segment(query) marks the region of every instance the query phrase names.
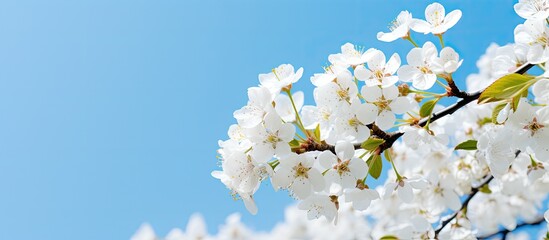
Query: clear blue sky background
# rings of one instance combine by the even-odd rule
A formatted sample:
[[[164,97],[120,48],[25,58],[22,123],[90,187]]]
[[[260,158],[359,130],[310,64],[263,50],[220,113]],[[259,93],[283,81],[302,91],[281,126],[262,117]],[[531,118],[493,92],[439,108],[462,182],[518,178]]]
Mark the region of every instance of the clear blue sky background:
[[[2,0],[0,4],[0,239],[128,239],[142,222],[150,222],[161,235],[174,227],[183,227],[191,213],[202,212],[213,233],[229,213],[242,212],[244,221],[255,229],[267,230],[283,218],[283,208],[293,201],[284,193],[275,193],[268,185],[258,192],[259,215],[253,217],[246,212],[242,203],[233,201],[224,186],[209,175],[217,167],[217,139],[225,139],[228,126],[233,123],[232,112],[246,103],[246,88],[257,84],[257,75],[283,63],[305,67],[304,78],[295,87],[307,91],[307,103],[312,103],[310,76],[326,65],[328,54],[338,52],[340,46],[346,42],[403,54],[411,47],[408,42],[381,43],[375,37],[401,10],[408,9],[417,17],[423,17],[424,9],[431,1],[306,1],[296,1],[128,0],[48,0]],[[514,14],[512,0],[453,1],[442,1],[449,11],[460,7],[464,15],[457,26],[445,36],[448,44],[456,49],[465,60],[457,79],[463,79],[468,73],[476,71],[475,62],[490,42],[505,43],[513,41],[513,28],[523,20]]]

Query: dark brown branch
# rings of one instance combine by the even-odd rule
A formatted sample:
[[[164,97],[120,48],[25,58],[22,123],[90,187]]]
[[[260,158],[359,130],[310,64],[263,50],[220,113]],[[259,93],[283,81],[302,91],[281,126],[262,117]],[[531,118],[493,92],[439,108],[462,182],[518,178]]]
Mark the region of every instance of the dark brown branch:
[[[461,208],[446,219],[442,221],[441,225],[435,230],[435,239],[438,239],[438,234],[454,219],[455,219],[459,212],[463,211],[468,205],[472,198],[479,192],[481,188],[489,184],[494,178],[493,176],[490,176],[486,181],[477,187],[472,189],[471,193],[469,195],[466,199],[462,204]]]
[[[478,237],[478,239],[488,239],[496,236],[501,234],[502,236],[502,240],[503,238],[504,240],[508,233],[512,232],[520,228],[527,226],[533,226],[538,225],[546,221],[545,220],[543,217],[538,217],[535,221],[531,222],[524,222],[520,224],[518,224],[514,230],[503,229],[499,231],[489,235],[483,236]]]
[[[484,90],[483,90],[471,93],[462,92],[461,99],[454,104],[443,109],[438,112],[432,114],[430,118],[425,118],[417,123],[419,126],[423,127],[429,122],[434,122],[441,118],[445,116],[450,115],[457,111],[457,110],[478,99],[481,94]],[[385,133],[386,138],[383,138],[386,142],[380,146],[379,152],[382,152],[387,149],[391,147],[394,142],[404,134],[403,132]],[[523,74],[527,72],[531,68],[535,65],[531,64],[524,64],[518,68],[514,73]],[[356,149],[360,149],[361,145],[360,143],[354,145]],[[374,132],[373,134],[379,136],[379,135]]]
[[[470,96],[468,93],[460,90],[452,79],[450,79],[446,81],[448,81],[448,84],[450,88],[447,93],[449,97],[450,96],[454,96],[460,98],[466,98]]]

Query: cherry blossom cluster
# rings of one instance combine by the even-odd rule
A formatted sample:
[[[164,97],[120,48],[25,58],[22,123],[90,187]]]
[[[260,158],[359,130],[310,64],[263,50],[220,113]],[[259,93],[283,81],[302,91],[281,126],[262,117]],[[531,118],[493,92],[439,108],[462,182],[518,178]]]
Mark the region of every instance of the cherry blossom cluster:
[[[219,142],[220,170],[211,173],[231,190],[232,195],[241,199],[252,215],[259,211],[253,197],[263,181],[269,181],[275,190],[285,190],[299,202],[297,208],[307,212],[308,219],[322,218],[336,225],[341,214],[341,206],[345,204],[373,219],[371,236],[377,239],[386,236],[404,239],[420,238],[469,239],[496,232],[501,228],[512,230],[522,222],[532,222],[540,218],[546,206],[542,204],[549,192],[549,175],[546,171],[549,158],[549,72],[544,71],[549,58],[549,0],[521,0],[515,6],[515,12],[527,20],[515,28],[515,43],[500,47],[493,44],[477,63],[480,71],[466,78],[467,92],[459,89],[453,77],[463,61],[454,49],[445,45],[443,35],[458,22],[462,15],[460,9],[447,12],[440,3],[429,4],[425,10],[425,19],[415,19],[409,11],[402,11],[392,23],[389,32],[378,32],[377,39],[388,43],[402,38],[415,46],[407,53],[405,64],[398,53],[387,55],[378,49],[357,47],[350,43],[343,44],[340,52],[328,56],[329,66],[312,76],[314,105],[304,105],[305,93],[292,89],[293,85],[302,78],[303,69],[283,64],[259,76],[259,86],[248,88],[248,104],[233,113],[237,123],[229,127],[229,140]],[[431,35],[436,39],[419,45],[412,39],[412,32]],[[445,107],[438,103],[445,98],[459,99],[455,105]],[[385,178],[380,178],[384,161],[392,167]],[[434,84],[440,85],[444,91],[438,94]],[[536,67],[544,73],[535,75]]]
[[[208,233],[204,219],[198,214],[191,216],[185,230],[176,228],[170,231],[164,238],[157,236],[152,227],[148,224],[143,224],[130,240],[134,240],[231,240],[268,240],[291,239],[325,239],[330,240],[353,239],[370,239],[371,228],[362,214],[347,208],[341,209],[339,223],[337,226],[329,222],[322,219],[316,220],[308,220],[306,214],[295,206],[291,206],[286,208],[284,221],[277,224],[274,228],[267,232],[258,232],[247,226],[240,221],[240,214],[236,213],[228,216],[224,225],[220,226],[216,235]]]
[[[171,230],[163,237],[156,233],[151,225],[146,223],[142,224],[130,240],[269,240],[292,239],[312,239],[335,240],[374,239],[372,226],[367,221],[364,214],[351,209],[349,205],[342,205],[341,209],[339,213],[340,216],[338,225],[335,225],[323,219],[313,220],[308,220],[306,214],[294,206],[287,207],[285,211],[285,217],[283,221],[278,223],[269,231],[257,231],[241,222],[239,213],[235,213],[228,216],[224,224],[220,226],[216,234],[209,233],[207,229],[206,222],[200,214],[195,214],[191,216],[185,228],[175,228]],[[524,232],[519,232],[507,234],[507,239],[514,240],[530,240],[530,235]],[[540,231],[537,235],[541,238],[545,235],[545,231]]]

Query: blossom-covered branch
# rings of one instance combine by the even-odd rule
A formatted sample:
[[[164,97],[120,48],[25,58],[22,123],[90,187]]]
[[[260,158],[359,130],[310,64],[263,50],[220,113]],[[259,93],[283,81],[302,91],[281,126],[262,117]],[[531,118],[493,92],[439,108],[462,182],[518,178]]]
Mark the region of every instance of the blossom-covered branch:
[[[435,230],[435,238],[437,238],[439,233],[451,222],[452,222],[460,212],[467,208],[468,205],[472,198],[478,193],[481,188],[485,187],[494,179],[493,176],[489,176],[487,180],[477,187],[473,188],[470,193],[462,204],[459,210],[454,213],[449,217],[447,219],[443,220],[439,227]]]
[[[508,233],[518,230],[521,228],[529,226],[533,226],[538,225],[547,221],[542,217],[539,217],[539,218],[533,221],[529,222],[524,222],[517,225],[515,229],[511,230],[507,229],[503,229],[499,231],[492,234],[478,237],[478,239],[489,239],[493,237],[495,237],[499,235],[502,235],[502,240],[504,240]]]
[[[258,210],[253,196],[263,181],[270,180],[274,190],[285,190],[299,202],[298,208],[307,212],[308,219],[323,218],[335,224],[343,207],[366,213],[375,221],[372,237],[394,236],[405,239],[420,238],[462,239],[474,238],[476,233],[494,232],[501,225],[508,229],[515,227],[517,220],[535,216],[545,209],[541,204],[548,194],[549,175],[546,170],[549,158],[549,74],[545,70],[549,57],[549,0],[522,0],[515,5],[516,12],[527,20],[514,29],[515,42],[505,46],[493,45],[477,63],[480,72],[469,75],[465,82],[466,90],[460,90],[452,75],[458,71],[463,61],[458,54],[445,40],[448,32],[462,18],[461,10],[446,11],[440,3],[434,3],[426,6],[424,19],[414,18],[410,12],[402,11],[390,27],[390,31],[377,33],[378,40],[389,42],[401,39],[413,44],[403,64],[399,53],[386,54],[378,49],[358,47],[350,43],[343,44],[340,52],[328,56],[329,65],[322,72],[312,75],[314,105],[305,105],[303,92],[294,90],[295,83],[303,76],[303,69],[285,63],[258,77],[260,86],[248,88],[248,103],[233,114],[237,122],[228,129],[229,140],[219,142],[220,171],[213,171],[212,175],[226,185],[233,196],[242,199],[247,209],[254,215]],[[435,40],[418,43],[413,38],[413,32],[432,35]],[[455,104],[445,107],[440,100],[452,97],[459,98]],[[524,74],[535,65],[545,73],[539,75]],[[453,214],[442,222],[438,229],[433,228],[450,209]],[[446,90],[440,94],[431,90],[436,83]],[[391,165],[383,179],[383,160]],[[477,187],[472,186],[480,182],[484,183]],[[460,198],[467,199],[462,205]]]

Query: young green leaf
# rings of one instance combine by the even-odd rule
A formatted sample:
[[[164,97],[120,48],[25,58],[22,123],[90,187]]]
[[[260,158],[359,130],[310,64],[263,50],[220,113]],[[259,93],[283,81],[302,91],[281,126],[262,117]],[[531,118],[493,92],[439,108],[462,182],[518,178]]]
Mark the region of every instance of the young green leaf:
[[[369,167],[369,173],[374,179],[378,179],[381,174],[382,168],[382,160],[380,155],[374,154],[373,154],[366,162]]]
[[[381,236],[380,240],[399,240],[399,238],[395,236],[391,235],[387,235],[382,237]]]
[[[370,137],[372,138],[369,138],[361,144],[361,146],[363,149],[371,151],[376,149],[379,145],[383,144],[386,141],[383,139],[376,138]]]
[[[514,73],[505,76],[497,80],[485,89],[479,97],[478,102],[480,104],[491,102],[495,102],[512,98],[521,95],[525,91],[533,84],[538,80],[533,76],[523,75]]]
[[[437,98],[430,100],[426,102],[421,106],[420,111],[420,115],[421,117],[425,117],[430,116],[435,106],[439,99],[440,98]]]
[[[321,140],[320,136],[321,138],[320,131],[320,125],[318,124],[315,129],[314,132],[314,136],[317,141],[320,141]]]
[[[488,185],[486,184],[482,186],[479,190],[480,192],[488,194],[492,193],[492,192]]]
[[[455,150],[477,150],[477,140],[468,140],[458,144],[455,148]]]
[[[497,105],[493,110],[491,119],[492,123],[493,123],[497,124],[498,122],[497,123],[497,118],[502,109],[507,105],[507,103],[504,103]]]
[[[299,141],[295,139],[291,140],[289,143],[290,147],[295,148],[295,147],[299,147],[300,145]]]

